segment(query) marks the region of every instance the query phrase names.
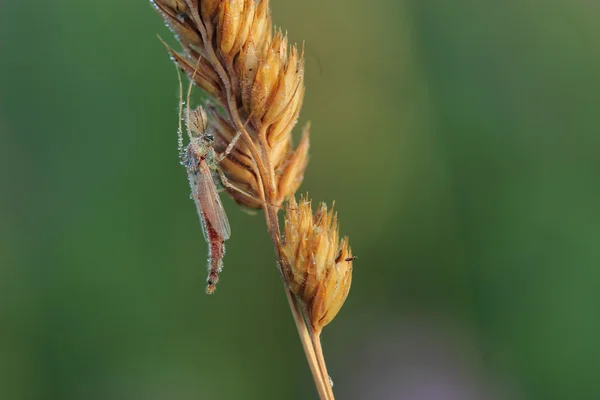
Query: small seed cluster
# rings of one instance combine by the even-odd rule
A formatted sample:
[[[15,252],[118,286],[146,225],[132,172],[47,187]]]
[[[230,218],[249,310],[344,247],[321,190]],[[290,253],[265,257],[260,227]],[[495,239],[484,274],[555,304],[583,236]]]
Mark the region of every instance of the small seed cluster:
[[[340,242],[337,214],[332,211],[328,212],[326,204],[322,203],[313,216],[310,200],[306,197],[301,199],[299,205],[292,197],[287,205],[284,233],[283,250],[285,264],[281,267],[291,290],[296,294],[304,306],[313,330],[320,332],[337,314],[346,299],[351,285],[353,256],[346,236]]]

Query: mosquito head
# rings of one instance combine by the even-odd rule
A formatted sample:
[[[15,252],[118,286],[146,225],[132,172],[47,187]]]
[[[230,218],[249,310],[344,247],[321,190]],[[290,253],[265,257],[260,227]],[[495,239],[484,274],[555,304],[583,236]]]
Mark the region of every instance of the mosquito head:
[[[213,145],[215,139],[213,135],[210,133],[207,132],[201,136],[200,139],[205,146],[210,147]]]

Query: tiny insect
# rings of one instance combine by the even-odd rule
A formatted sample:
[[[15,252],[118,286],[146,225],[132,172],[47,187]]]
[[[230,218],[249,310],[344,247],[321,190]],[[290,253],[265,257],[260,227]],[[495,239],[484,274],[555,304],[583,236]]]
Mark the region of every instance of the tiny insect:
[[[231,231],[227,216],[219,196],[212,172],[217,171],[219,176],[223,176],[219,168],[214,147],[214,136],[207,131],[207,116],[205,110],[200,106],[194,109],[190,108],[190,99],[193,77],[188,88],[185,115],[185,121],[189,142],[184,150],[182,132],[183,106],[181,77],[179,75],[179,91],[180,95],[178,139],[180,162],[186,169],[191,190],[191,197],[195,203],[200,220],[204,236],[209,248],[207,287],[205,291],[209,294],[213,293],[221,271],[223,267],[223,258],[225,251],[224,241],[230,238]]]

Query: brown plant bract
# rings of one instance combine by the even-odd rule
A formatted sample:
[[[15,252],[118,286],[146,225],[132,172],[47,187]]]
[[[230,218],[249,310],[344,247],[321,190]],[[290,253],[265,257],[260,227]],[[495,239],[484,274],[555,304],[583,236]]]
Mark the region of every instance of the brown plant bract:
[[[179,67],[222,106],[226,113],[222,114],[217,106],[208,106],[209,118],[209,131],[215,136],[217,153],[229,153],[221,163],[221,167],[231,186],[226,188],[231,196],[239,203],[249,208],[260,209],[266,203],[279,206],[300,187],[308,160],[309,137],[307,125],[296,149],[292,148],[292,131],[297,121],[304,95],[303,56],[296,45],[288,46],[287,37],[279,30],[273,35],[268,1],[242,0],[225,1],[171,0],[155,0],[154,4],[168,25],[177,36],[183,48],[183,53],[178,53],[169,48],[172,57]],[[240,144],[232,143],[239,132],[243,132]]]

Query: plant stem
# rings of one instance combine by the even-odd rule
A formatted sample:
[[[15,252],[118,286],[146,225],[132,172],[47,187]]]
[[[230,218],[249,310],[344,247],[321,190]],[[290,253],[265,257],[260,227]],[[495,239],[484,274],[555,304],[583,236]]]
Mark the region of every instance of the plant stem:
[[[311,333],[311,337],[314,348],[315,354],[319,364],[321,375],[327,390],[327,394],[329,398],[333,400],[334,396],[330,378],[328,374],[324,356],[321,344],[320,335],[321,331],[314,331],[314,329]]]
[[[309,331],[308,330],[294,296],[284,284],[284,287],[288,301],[303,347],[319,396],[320,400],[333,400],[333,397],[329,397],[327,389],[328,383],[325,382],[321,373],[321,363],[317,359]]]
[[[333,394],[329,382],[329,377],[326,372],[325,362],[322,351],[318,352],[315,351],[315,342],[307,326],[303,315],[294,295],[289,289],[284,279],[283,282],[286,295],[307,360],[319,395],[320,400],[334,400]],[[267,221],[267,225],[276,251],[277,258],[281,266],[280,237],[280,232],[277,212],[277,208],[267,204],[265,207],[265,216]],[[318,347],[320,350],[320,341]]]

